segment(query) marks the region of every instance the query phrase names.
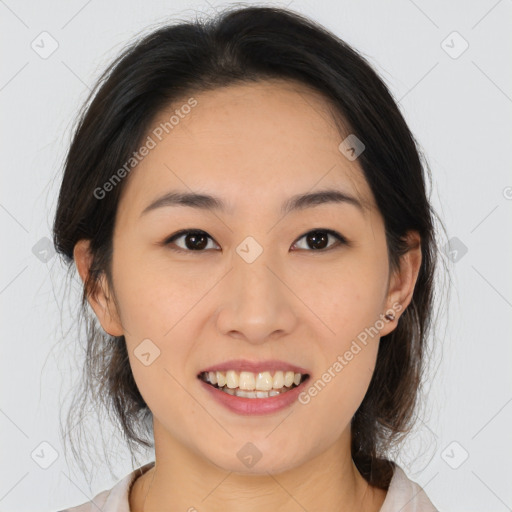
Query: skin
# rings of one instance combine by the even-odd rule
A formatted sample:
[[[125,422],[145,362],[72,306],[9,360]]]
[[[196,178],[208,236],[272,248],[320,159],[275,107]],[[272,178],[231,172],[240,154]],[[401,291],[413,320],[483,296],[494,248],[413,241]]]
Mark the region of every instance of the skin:
[[[403,256],[399,271],[390,275],[383,220],[357,160],[351,162],[337,149],[342,140],[323,97],[300,85],[277,80],[233,86],[194,95],[199,103],[149,154],[129,176],[118,207],[113,241],[113,291],[104,278],[90,302],[105,332],[125,336],[135,382],[153,414],[156,466],[137,479],[130,493],[131,512],[164,510],[239,511],[379,511],[387,492],[368,485],[353,463],[350,448],[350,421],[365,396],[374,369],[380,338],[395,329],[398,319],[384,322],[384,326],[341,371],[308,404],[295,403],[281,411],[265,415],[241,416],[212,401],[195,376],[204,368],[231,358],[280,359],[306,367],[314,382],[349,349],[354,338],[396,305],[403,311],[411,300],[421,261],[418,233],[410,232],[411,250]],[[178,206],[160,208],[140,217],[143,208],[165,192],[175,190],[207,192],[225,199],[233,211],[223,213]],[[279,209],[288,196],[331,187],[354,195],[368,206],[364,213],[350,205],[329,203],[281,216]],[[206,249],[177,253],[161,242],[181,229],[200,229],[210,235]],[[303,235],[317,228],[335,229],[352,243],[338,246],[335,237],[326,242],[332,249],[316,250]],[[250,265],[236,253],[236,247],[248,236],[252,236],[264,250]],[[160,349],[160,356],[145,367],[133,352],[147,337]],[[87,240],[76,243],[74,254],[80,277],[85,280],[90,262]],[[250,469],[239,460],[236,453],[249,441],[258,447],[262,458]],[[174,107],[159,114],[152,127],[169,118]],[[173,242],[186,251],[186,236]]]

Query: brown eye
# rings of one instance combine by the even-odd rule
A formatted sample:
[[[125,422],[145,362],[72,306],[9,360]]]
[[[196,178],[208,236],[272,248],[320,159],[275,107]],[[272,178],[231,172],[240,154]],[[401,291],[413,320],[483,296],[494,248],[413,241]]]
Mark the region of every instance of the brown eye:
[[[213,238],[205,232],[201,230],[183,230],[168,238],[162,243],[165,245],[175,245],[171,249],[178,252],[205,252],[206,249],[212,249],[212,247],[208,247],[208,239],[214,242]],[[348,245],[347,240],[341,235],[335,231],[328,229],[317,229],[304,234],[299,240],[305,239],[306,243],[306,247],[299,247],[299,249],[311,252],[324,252],[329,250],[334,247],[341,245]],[[329,244],[329,237],[334,238],[339,243],[333,243]],[[179,245],[175,241],[182,239]],[[298,243],[297,241],[292,247],[296,247]]]
[[[347,243],[345,238],[337,232],[331,230],[325,229],[318,229],[309,232],[302,236],[299,240],[305,239],[307,247],[311,247],[313,251],[321,251],[330,250],[334,246],[343,244]],[[330,236],[336,239],[339,243],[328,245],[329,239]],[[294,245],[297,245],[297,241]]]
[[[204,252],[204,250],[208,245],[208,239],[213,240],[206,232],[199,230],[185,230],[173,235],[164,242],[165,245],[174,244],[175,240],[183,239],[184,246],[177,244],[178,248],[173,250],[189,252],[193,251]]]

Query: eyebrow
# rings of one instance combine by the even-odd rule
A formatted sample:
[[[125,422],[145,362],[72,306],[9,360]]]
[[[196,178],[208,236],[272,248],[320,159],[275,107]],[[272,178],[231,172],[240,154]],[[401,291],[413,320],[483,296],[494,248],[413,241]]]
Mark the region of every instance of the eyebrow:
[[[206,210],[213,210],[232,213],[232,210],[228,206],[221,198],[206,194],[174,191],[171,191],[154,200],[141,212],[140,217],[151,211],[164,207],[181,206],[189,207]],[[291,197],[284,202],[281,207],[281,214],[285,215],[293,211],[297,211],[329,203],[353,205],[363,213],[365,209],[362,203],[355,197],[343,191],[331,189],[326,189],[311,193],[298,194]]]

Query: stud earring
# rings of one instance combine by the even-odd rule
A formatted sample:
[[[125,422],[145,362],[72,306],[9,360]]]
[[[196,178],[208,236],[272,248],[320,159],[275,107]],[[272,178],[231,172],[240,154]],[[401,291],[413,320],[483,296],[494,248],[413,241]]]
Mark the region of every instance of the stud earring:
[[[386,314],[385,317],[387,320],[392,321],[395,319],[395,315],[392,313],[390,314]]]

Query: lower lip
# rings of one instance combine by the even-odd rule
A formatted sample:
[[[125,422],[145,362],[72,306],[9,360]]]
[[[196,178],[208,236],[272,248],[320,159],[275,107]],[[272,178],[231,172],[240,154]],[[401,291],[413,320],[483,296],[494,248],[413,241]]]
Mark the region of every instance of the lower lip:
[[[201,384],[211,395],[215,400],[233,412],[244,415],[265,414],[272,413],[283,409],[289,406],[296,401],[299,395],[303,391],[305,383],[310,379],[308,378],[295,387],[288,391],[272,397],[264,398],[252,398],[238,397],[224,392],[200,379],[199,380]]]

